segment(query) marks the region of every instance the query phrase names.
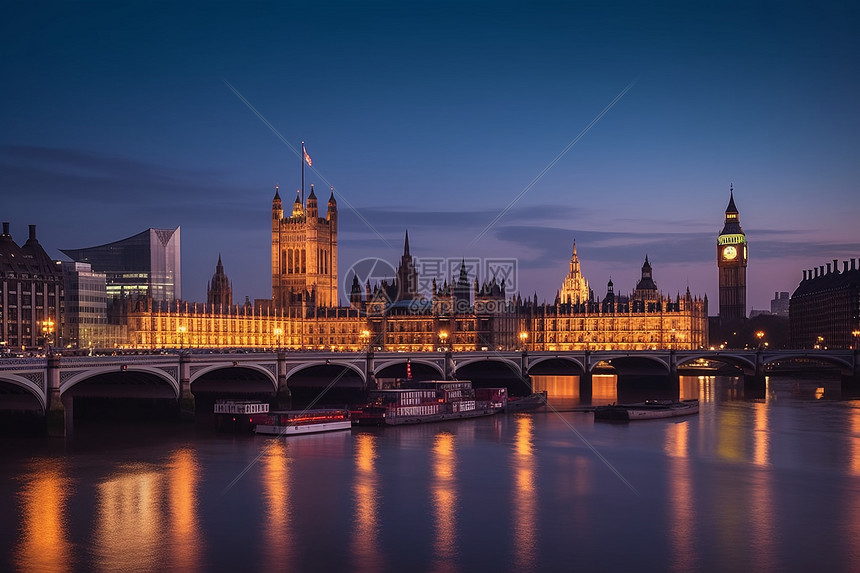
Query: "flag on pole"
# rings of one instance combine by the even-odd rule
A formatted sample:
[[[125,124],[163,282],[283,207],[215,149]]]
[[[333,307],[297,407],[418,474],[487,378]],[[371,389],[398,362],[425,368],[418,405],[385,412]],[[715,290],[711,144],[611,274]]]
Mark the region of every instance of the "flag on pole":
[[[309,155],[305,149],[304,144],[303,145],[303,151],[304,159],[310,167],[312,165],[312,161]]]

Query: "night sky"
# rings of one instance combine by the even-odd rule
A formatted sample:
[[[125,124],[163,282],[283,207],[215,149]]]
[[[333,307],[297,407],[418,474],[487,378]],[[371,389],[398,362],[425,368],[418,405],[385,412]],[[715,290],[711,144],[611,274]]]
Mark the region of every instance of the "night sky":
[[[574,238],[585,275],[600,298],[611,275],[617,293],[632,291],[647,253],[660,290],[709,295],[711,315],[717,314],[716,236],[721,230],[731,184],[750,247],[748,308],[767,309],[775,291],[794,291],[805,268],[860,255],[860,33],[858,3],[739,2],[731,4],[613,2],[504,4],[500,2],[307,3],[171,5],[159,2],[62,3],[6,2],[0,29],[2,89],[0,93],[0,219],[11,222],[13,239],[22,244],[32,223],[48,253],[112,242],[152,227],[181,227],[184,299],[202,300],[220,252],[237,300],[271,297],[270,209],[276,183],[287,205],[300,185],[300,158],[292,151],[305,141],[314,166],[306,171],[307,190],[315,182],[322,207],[333,185],[340,209],[339,260],[341,282],[352,263],[369,256],[397,261],[407,227],[415,257],[517,258],[519,292],[552,300],[566,273]]]

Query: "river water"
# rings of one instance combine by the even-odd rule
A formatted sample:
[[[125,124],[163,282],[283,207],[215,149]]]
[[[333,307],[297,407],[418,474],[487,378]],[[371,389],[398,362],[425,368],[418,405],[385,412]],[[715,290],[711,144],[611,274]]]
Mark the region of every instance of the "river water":
[[[537,377],[534,385],[547,388],[557,410],[406,427],[363,429],[285,439],[217,434],[204,424],[97,425],[78,432],[74,439],[3,438],[0,474],[0,570],[37,571],[514,571],[860,571],[860,402],[839,400],[839,381],[813,378],[770,378],[764,398],[745,399],[743,385],[729,378],[682,377],[681,398],[699,397],[702,411],[691,418],[620,423],[594,422],[592,413],[569,411],[581,403],[575,377]],[[592,404],[615,401],[614,378],[595,377]]]

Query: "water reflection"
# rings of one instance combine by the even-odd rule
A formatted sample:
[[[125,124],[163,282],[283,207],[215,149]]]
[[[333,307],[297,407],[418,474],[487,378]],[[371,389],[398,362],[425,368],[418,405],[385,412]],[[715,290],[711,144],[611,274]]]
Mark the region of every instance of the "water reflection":
[[[850,408],[848,416],[849,416],[850,429],[848,449],[850,453],[849,472],[855,476],[860,476],[860,403],[854,401],[854,407]]]
[[[591,396],[581,393],[580,376],[567,376],[533,375],[532,380],[533,387],[536,392],[546,390],[550,401],[555,408],[575,407],[583,405],[599,405],[612,403],[617,401],[617,377],[613,375],[592,375]],[[586,389],[581,391],[587,393]]]
[[[707,403],[713,403],[715,400],[715,393],[714,386],[715,388],[716,377],[712,376],[699,376],[697,378],[699,386],[699,393],[698,398],[700,402],[700,405]]]
[[[664,449],[669,458],[669,489],[668,493],[670,530],[670,541],[672,548],[671,568],[676,571],[689,571],[695,568],[696,554],[694,546],[696,521],[695,502],[689,455],[690,451],[690,420],[666,425],[666,435]]]
[[[73,493],[71,482],[65,475],[63,465],[54,462],[42,461],[35,464],[33,470],[20,478],[23,484],[18,493],[20,504],[20,541],[15,552],[16,567],[21,571],[38,571],[53,572],[70,571],[74,568],[72,545],[67,536],[66,504],[68,499]]]
[[[745,443],[746,439],[745,428],[743,424],[745,415],[743,411],[736,407],[729,407],[717,411],[716,439],[717,443],[717,454],[723,459],[736,462],[745,461]]]
[[[696,376],[679,376],[679,400],[696,399],[701,399],[701,388],[700,377]]]
[[[754,413],[753,421],[754,425],[752,438],[753,440],[753,463],[760,466],[767,466],[769,462],[769,452],[770,446],[769,442],[768,423],[770,408],[766,403],[753,403]]]
[[[94,538],[96,568],[103,571],[153,570],[157,568],[163,547],[162,542],[164,519],[161,502],[164,497],[164,477],[152,465],[140,463],[127,466],[106,480],[96,486],[97,510]]]
[[[262,479],[266,526],[264,527],[266,564],[265,570],[281,570],[293,556],[293,537],[292,533],[295,529],[291,523],[290,490],[290,460],[287,454],[286,439],[272,440],[267,447],[262,463]]]
[[[378,474],[376,466],[377,456],[377,435],[362,433],[354,436],[355,446],[354,460],[356,471],[353,486],[353,494],[356,511],[356,523],[353,540],[353,560],[357,571],[370,571],[383,569],[378,550],[379,520],[378,493]]]
[[[199,571],[199,558],[203,551],[202,542],[198,524],[197,507],[197,491],[200,470],[193,450],[183,448],[174,452],[169,461],[170,504],[171,526],[169,531],[171,552],[171,565],[185,571]]]
[[[434,554],[436,571],[456,571],[457,543],[457,511],[458,495],[456,485],[456,462],[455,439],[451,433],[443,432],[436,435],[434,441],[432,457],[433,471],[432,493],[435,522]]]
[[[548,397],[555,399],[564,399],[572,401],[578,404],[580,400],[580,388],[579,384],[580,380],[579,376],[566,376],[534,375],[532,379],[533,388],[535,392],[547,391]]]
[[[513,525],[514,569],[519,571],[535,569],[534,559],[537,554],[537,483],[535,466],[533,418],[527,415],[517,417],[512,467],[514,474],[514,506]]]
[[[774,522],[774,511],[772,485],[770,429],[770,419],[773,405],[766,402],[756,402],[751,404],[753,409],[752,454],[751,462],[760,468],[753,474],[749,489],[750,524],[752,541],[755,548],[753,559],[756,570],[772,570],[775,562],[775,550],[776,536]],[[766,383],[765,396],[768,396],[769,379]]]
[[[860,534],[860,495],[855,494],[848,497],[844,505],[843,530],[842,536],[844,540],[842,544],[846,549],[846,559],[856,563],[860,556],[860,546],[856,542]],[[849,430],[847,438],[848,443],[846,448],[849,456],[847,472],[852,476],[860,476],[860,402],[852,401],[847,413]]]
[[[617,376],[613,375],[593,375],[592,380],[592,404],[599,405],[613,403],[617,401]]]

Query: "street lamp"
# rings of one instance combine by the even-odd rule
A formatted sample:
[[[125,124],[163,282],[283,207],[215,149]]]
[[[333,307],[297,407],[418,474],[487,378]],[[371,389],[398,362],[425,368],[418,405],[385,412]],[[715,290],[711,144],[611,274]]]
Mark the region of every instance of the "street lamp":
[[[186,326],[182,325],[177,328],[177,331],[180,342],[180,349],[182,349],[184,345],[184,336],[187,330]]]
[[[439,332],[439,337],[443,348],[447,349],[447,346],[448,332],[444,330],[443,330]]]
[[[523,331],[519,333],[519,336],[521,344],[521,350],[524,351],[526,350],[526,342],[528,337],[528,333],[524,331]]]
[[[854,338],[854,350],[856,350],[860,349],[860,346],[857,345],[860,344],[860,329],[856,329],[852,331],[852,335]]]
[[[280,351],[281,342],[281,336],[283,333],[283,329],[279,327],[275,327],[277,328],[274,328],[273,332],[276,337],[276,342],[278,351]]]
[[[45,341],[45,346],[46,354],[51,355],[51,339],[53,338],[54,328],[55,322],[49,318],[42,321],[42,327],[43,337]]]
[[[755,334],[758,340],[758,348],[761,349],[762,345],[762,340],[765,335],[764,331],[758,330]]]

